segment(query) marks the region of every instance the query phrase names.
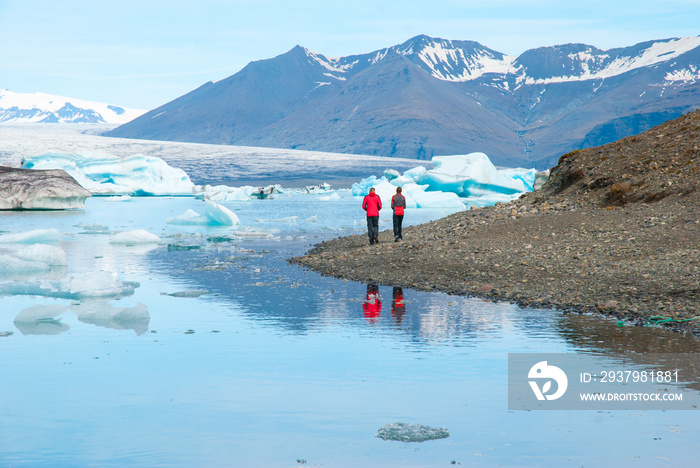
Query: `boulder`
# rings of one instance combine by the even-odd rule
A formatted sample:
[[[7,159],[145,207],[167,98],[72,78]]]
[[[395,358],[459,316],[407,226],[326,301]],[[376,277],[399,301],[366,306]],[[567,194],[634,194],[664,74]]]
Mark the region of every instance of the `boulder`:
[[[81,209],[85,208],[85,199],[91,196],[90,192],[83,188],[76,180],[63,170],[36,170],[15,168],[0,166],[0,210],[48,210]]]

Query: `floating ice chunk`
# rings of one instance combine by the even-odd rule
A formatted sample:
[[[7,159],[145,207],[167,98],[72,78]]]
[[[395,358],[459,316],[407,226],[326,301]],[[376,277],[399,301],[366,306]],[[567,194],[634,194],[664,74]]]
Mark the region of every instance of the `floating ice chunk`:
[[[275,236],[271,232],[267,232],[248,228],[238,230],[233,233],[235,236],[246,237],[264,237],[271,238]]]
[[[104,301],[84,301],[78,304],[74,304],[70,307],[77,315],[79,320],[82,322],[113,329],[124,330],[129,329],[135,331],[137,335],[141,335],[147,331],[150,320],[150,315],[147,306],[141,303],[137,303],[134,307],[117,308]]]
[[[51,270],[53,267],[66,266],[68,262],[65,251],[61,247],[45,244],[33,244],[20,247],[15,250],[9,249],[0,250],[0,275],[17,274],[28,274]]]
[[[384,176],[387,180],[391,181],[401,176],[401,175],[397,170],[393,169],[386,169],[384,172]]]
[[[184,213],[175,217],[166,219],[168,224],[185,225],[230,226],[240,224],[239,219],[235,213],[223,206],[209,200],[205,200],[205,208],[202,215],[193,210],[189,209]]]
[[[514,179],[503,174],[493,165],[485,153],[471,153],[466,155],[438,156],[431,158],[435,168],[425,172],[418,182],[428,184],[430,189],[452,192],[464,197],[472,195],[486,191],[509,194],[526,192],[527,189],[522,179]]]
[[[382,180],[373,175],[369,177],[364,179],[357,183],[353,183],[351,187],[351,192],[353,196],[364,196],[368,194],[371,187],[373,187],[381,182]],[[383,180],[387,180],[384,177]]]
[[[341,199],[341,196],[336,192],[334,192],[329,195],[321,196],[320,195],[318,199],[321,201],[337,201]]]
[[[55,229],[40,229],[21,233],[4,235],[0,237],[0,243],[14,243],[33,244],[37,243],[50,244],[59,242],[60,235],[59,231]]]
[[[428,171],[424,166],[418,166],[404,172],[403,177],[413,181],[413,182],[420,183],[420,182],[424,176]]]
[[[76,225],[73,227],[77,227],[81,228],[86,231],[98,231],[100,232],[109,231],[109,228],[99,223],[88,224],[86,223],[80,223]]]
[[[462,199],[454,193],[437,191],[433,192],[422,191],[420,192],[412,192],[411,196],[415,202],[417,208],[454,208],[463,209],[465,205]]]
[[[123,195],[121,196],[117,196],[109,197],[106,201],[113,202],[128,202],[133,201],[133,198],[129,195]]]
[[[42,262],[24,260],[11,253],[0,253],[0,275],[11,275],[19,273],[30,273],[50,270],[51,267],[47,264]]]
[[[255,187],[250,186],[236,187],[232,187],[224,185],[212,186],[207,185],[207,186],[197,188],[202,192],[204,198],[216,202],[246,201],[250,200],[250,197],[253,192],[259,190]]]
[[[210,224],[217,225],[225,225],[232,226],[230,225],[240,224],[239,219],[235,213],[223,206],[210,201],[206,199],[205,204],[204,216],[205,216],[211,220]]]
[[[41,155],[26,157],[23,162],[23,168],[44,169],[63,169],[79,182],[82,186],[94,194],[107,195],[193,195],[194,185],[187,174],[180,169],[171,167],[160,158],[149,156],[137,155],[121,158],[105,154],[76,154],[48,153]]]
[[[20,259],[29,261],[40,262],[50,266],[64,266],[68,265],[66,252],[62,248],[57,246],[44,244],[34,244],[19,249],[16,254]]]
[[[167,220],[167,224],[186,225],[207,224],[208,220],[207,218],[201,215],[192,209],[189,209],[182,214],[168,219]]]
[[[446,438],[451,436],[446,428],[436,428],[417,424],[413,425],[406,423],[399,422],[397,423],[391,423],[381,427],[377,432],[376,437],[386,440],[391,440],[405,442],[423,442],[429,440],[433,440]]]
[[[120,281],[116,273],[104,271],[95,271],[93,272],[79,275],[69,276],[61,281],[58,290],[48,291],[44,295],[77,299],[88,298],[121,297],[133,294],[136,288],[140,286],[138,283]]]
[[[304,220],[305,223],[314,223],[318,222],[318,215],[314,215]]]
[[[154,234],[142,229],[126,231],[116,234],[109,243],[114,244],[124,244],[128,245],[161,243],[161,239]]]

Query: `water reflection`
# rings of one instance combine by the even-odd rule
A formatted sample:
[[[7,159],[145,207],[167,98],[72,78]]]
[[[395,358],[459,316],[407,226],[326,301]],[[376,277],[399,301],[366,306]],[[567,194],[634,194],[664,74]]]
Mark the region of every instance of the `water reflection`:
[[[141,303],[137,303],[134,307],[115,307],[105,301],[99,300],[85,300],[79,303],[72,304],[71,309],[78,317],[81,322],[118,330],[133,330],[138,336],[148,331],[150,316],[147,306]]]
[[[400,287],[393,287],[392,295],[392,299],[391,310],[392,318],[396,325],[400,327],[404,316],[406,312],[406,308],[403,293],[403,289]]]
[[[45,305],[37,304],[24,309],[15,317],[14,322],[15,327],[24,335],[57,335],[71,328],[56,318],[68,310],[66,307],[58,305]]]
[[[382,302],[379,293],[378,285],[370,282],[367,286],[366,298],[363,304],[363,310],[364,316],[367,320],[368,323],[373,324],[377,322],[381,314]]]

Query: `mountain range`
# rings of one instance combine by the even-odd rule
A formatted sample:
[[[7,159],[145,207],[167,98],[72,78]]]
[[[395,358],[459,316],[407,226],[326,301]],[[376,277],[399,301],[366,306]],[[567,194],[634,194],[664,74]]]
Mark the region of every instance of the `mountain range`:
[[[603,144],[645,130],[700,106],[700,36],[643,42],[630,47],[602,50],[586,44],[566,44],[529,50],[514,58],[472,41],[453,41],[421,35],[395,46],[361,55],[330,58],[297,45],[286,53],[270,59],[251,62],[239,72],[221,81],[208,83],[109,132],[109,136],[146,139],[272,147],[426,159],[435,156],[483,151],[498,165],[552,167],[560,155],[574,149]]]
[[[144,113],[144,110],[132,109],[102,103],[40,93],[18,93],[7,90],[0,90],[0,122],[15,123],[99,123],[122,124],[134,119]]]

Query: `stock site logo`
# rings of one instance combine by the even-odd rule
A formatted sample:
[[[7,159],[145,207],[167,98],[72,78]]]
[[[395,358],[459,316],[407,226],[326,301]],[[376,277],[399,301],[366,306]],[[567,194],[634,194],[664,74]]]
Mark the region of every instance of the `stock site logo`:
[[[542,361],[535,364],[530,370],[528,374],[528,378],[537,380],[529,380],[529,383],[538,400],[555,400],[561,397],[565,393],[568,386],[568,380],[566,375],[559,367],[548,365],[546,361]],[[555,381],[557,385],[555,393],[548,394],[552,389],[552,381]],[[542,388],[538,385],[538,380],[543,380]]]

